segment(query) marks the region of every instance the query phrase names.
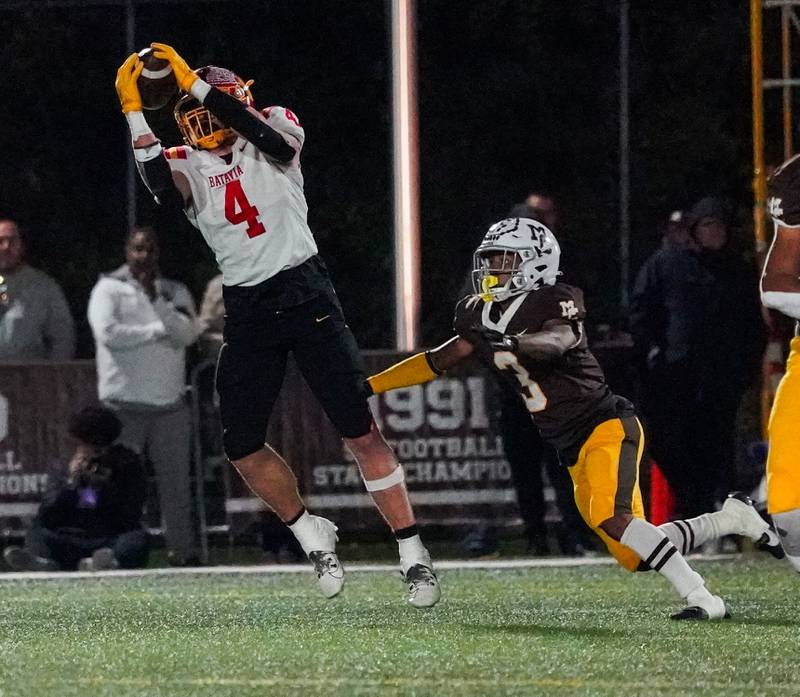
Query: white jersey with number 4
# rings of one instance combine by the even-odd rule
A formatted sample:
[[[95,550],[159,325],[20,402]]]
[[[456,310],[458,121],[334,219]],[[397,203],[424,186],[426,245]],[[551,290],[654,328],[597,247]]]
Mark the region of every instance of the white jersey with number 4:
[[[173,171],[182,173],[190,182],[191,198],[186,207],[187,218],[202,234],[214,253],[225,285],[255,285],[284,270],[297,266],[317,253],[317,246],[307,223],[307,204],[305,199],[299,157],[304,140],[304,131],[294,113],[282,107],[274,106],[263,111],[267,124],[280,133],[298,151],[292,161],[285,164],[272,160],[241,136],[233,146],[231,164],[208,151],[182,146],[165,150],[164,155]]]

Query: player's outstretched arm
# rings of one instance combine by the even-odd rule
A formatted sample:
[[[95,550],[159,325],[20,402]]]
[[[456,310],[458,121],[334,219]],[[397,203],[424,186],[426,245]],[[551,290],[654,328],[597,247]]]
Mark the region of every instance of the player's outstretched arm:
[[[428,382],[452,367],[472,353],[473,347],[471,343],[459,336],[455,336],[435,349],[418,353],[393,365],[380,373],[369,377],[367,383],[372,393],[376,394],[399,388]]]
[[[115,85],[123,113],[129,125],[137,168],[144,183],[161,205],[174,205],[181,209],[190,196],[190,188],[183,175],[173,174],[162,153],[161,145],[145,119],[142,109],[142,103],[137,81],[144,66],[137,54],[133,52],[118,69]]]
[[[155,41],[151,46],[154,56],[168,61],[173,69],[174,74],[180,88],[193,96],[226,126],[234,130],[265,154],[282,163],[289,163],[295,156],[297,151],[275,130],[268,125],[245,105],[234,97],[213,87],[198,77],[172,47]]]

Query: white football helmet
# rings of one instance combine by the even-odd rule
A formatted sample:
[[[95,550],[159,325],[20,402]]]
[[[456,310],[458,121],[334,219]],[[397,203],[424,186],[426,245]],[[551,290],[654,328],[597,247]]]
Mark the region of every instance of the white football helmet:
[[[543,224],[530,218],[508,218],[496,223],[490,227],[473,256],[473,285],[475,293],[487,301],[503,301],[515,295],[540,288],[544,285],[555,285],[559,273],[560,247],[553,233]],[[508,281],[500,285],[500,276],[508,276]]]

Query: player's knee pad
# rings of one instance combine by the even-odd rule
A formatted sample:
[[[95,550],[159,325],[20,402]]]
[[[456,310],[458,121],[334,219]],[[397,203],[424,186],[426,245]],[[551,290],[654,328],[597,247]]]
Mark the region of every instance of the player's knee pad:
[[[404,471],[402,467],[398,465],[390,474],[381,478],[368,480],[364,477],[364,482],[366,490],[371,493],[388,489],[404,481]]]

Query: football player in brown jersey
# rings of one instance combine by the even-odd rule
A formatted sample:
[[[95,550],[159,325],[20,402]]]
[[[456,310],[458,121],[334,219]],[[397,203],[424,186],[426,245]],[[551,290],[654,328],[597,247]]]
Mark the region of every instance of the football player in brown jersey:
[[[610,391],[598,362],[588,348],[583,323],[586,313],[581,289],[558,282],[560,249],[551,231],[538,220],[512,217],[491,226],[474,255],[474,294],[462,299],[456,307],[454,326],[457,335],[434,350],[419,353],[368,379],[369,387],[376,393],[431,380],[473,353],[511,383],[525,403],[544,440],[556,447],[573,480],[576,504],[586,523],[597,533],[620,564],[630,571],[654,569],[667,578],[687,604],[685,609],[671,616],[675,619],[720,619],[728,615],[724,600],[708,591],[702,578],[686,561],[683,555],[707,541],[728,534],[745,535],[780,554],[778,540],[745,496],[735,495],[728,498],[720,511],[684,521],[676,521],[657,527],[645,520],[638,476],[645,438],[631,402]]]
[[[767,505],[787,557],[795,569],[800,572],[800,336],[796,335],[791,341],[785,372],[775,395],[768,426],[769,448],[767,463]],[[775,224],[775,235],[765,265],[761,281],[761,296],[763,304],[796,320],[800,320],[800,156],[796,156],[782,165],[769,179],[768,210]]]

